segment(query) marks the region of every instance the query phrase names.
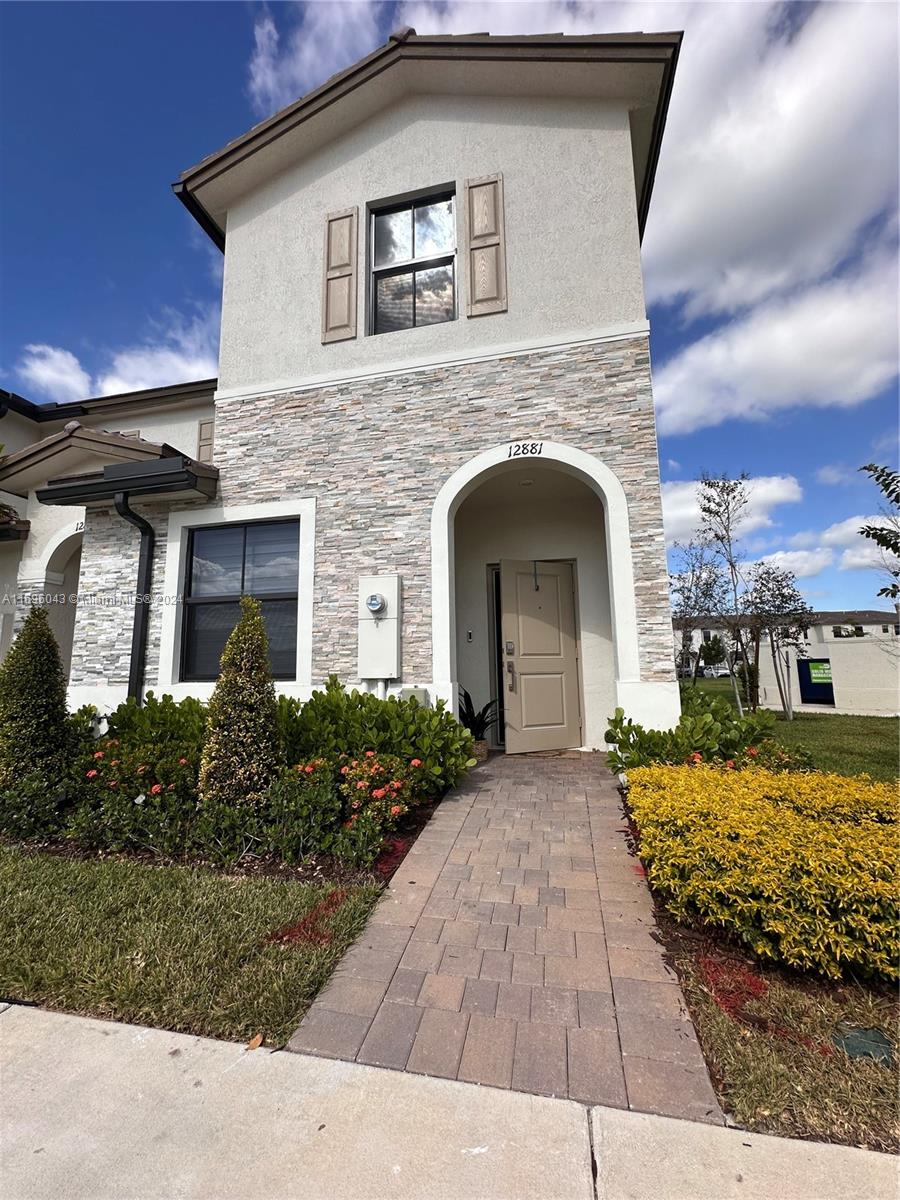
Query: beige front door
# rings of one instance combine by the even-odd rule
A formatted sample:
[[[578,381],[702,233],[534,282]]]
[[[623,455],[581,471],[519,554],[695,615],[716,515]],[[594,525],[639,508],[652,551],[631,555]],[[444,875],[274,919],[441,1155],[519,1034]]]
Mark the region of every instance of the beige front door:
[[[571,748],[581,745],[573,566],[567,563],[502,560],[500,564],[502,654],[506,741],[506,752],[513,753]]]

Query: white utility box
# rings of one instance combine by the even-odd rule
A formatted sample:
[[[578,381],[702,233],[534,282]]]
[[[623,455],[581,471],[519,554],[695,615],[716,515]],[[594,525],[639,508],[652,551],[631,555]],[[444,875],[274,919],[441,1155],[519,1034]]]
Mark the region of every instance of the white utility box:
[[[358,604],[358,673],[360,680],[392,680],[400,677],[400,623],[401,583],[399,575],[360,576]]]

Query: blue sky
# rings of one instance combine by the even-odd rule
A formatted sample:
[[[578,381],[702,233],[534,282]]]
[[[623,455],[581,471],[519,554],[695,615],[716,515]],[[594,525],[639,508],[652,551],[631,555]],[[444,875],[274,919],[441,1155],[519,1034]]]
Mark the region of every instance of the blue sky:
[[[0,90],[0,382],[34,400],[66,399],[214,375],[221,259],[168,189],[181,170],[383,41],[391,29],[407,23],[424,32],[584,32],[683,28],[685,41],[644,247],[667,528],[671,537],[688,537],[696,516],[693,481],[702,471],[750,474],[754,481],[745,538],[749,557],[773,555],[796,574],[815,608],[874,606],[880,581],[857,525],[878,512],[878,493],[855,469],[864,462],[897,458],[897,27],[892,4],[505,3],[260,4],[212,3],[2,4],[0,8],[4,61]]]

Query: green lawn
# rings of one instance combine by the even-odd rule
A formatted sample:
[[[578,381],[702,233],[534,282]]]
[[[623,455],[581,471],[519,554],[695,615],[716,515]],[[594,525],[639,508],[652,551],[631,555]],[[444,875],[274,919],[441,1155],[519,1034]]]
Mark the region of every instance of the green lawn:
[[[348,887],[335,897],[333,885],[222,875],[205,870],[113,860],[79,860],[0,846],[0,946],[0,1000],[30,1000],[56,1009],[213,1037],[243,1041],[262,1033],[266,1044],[280,1045],[289,1037],[347,947],[361,931],[381,889],[374,885]],[[308,917],[294,938],[269,939]]]
[[[807,713],[795,711],[795,719],[788,723],[780,714],[774,736],[788,749],[806,748],[813,755],[817,769],[844,775],[867,773],[879,780],[894,781],[900,774],[900,718],[853,716],[823,713]],[[697,686],[708,693],[732,698],[731,683],[726,679],[702,679]]]

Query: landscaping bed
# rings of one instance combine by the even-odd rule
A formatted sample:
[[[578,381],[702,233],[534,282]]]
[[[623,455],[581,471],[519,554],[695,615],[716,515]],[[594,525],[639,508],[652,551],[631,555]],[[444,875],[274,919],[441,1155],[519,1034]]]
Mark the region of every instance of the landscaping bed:
[[[897,818],[895,789],[862,777],[697,763],[641,767],[629,771],[626,810],[635,843],[659,909],[658,921],[670,964],[679,976],[721,1102],[739,1124],[758,1131],[896,1151],[899,1132],[896,1104],[898,1069],[896,982],[898,966],[898,901],[895,881]]]
[[[26,1001],[61,1010],[217,1038],[247,1042],[261,1034],[266,1045],[283,1045],[347,948],[360,933],[382,889],[374,882],[306,882],[110,858],[74,858],[7,845],[0,847],[0,945],[0,999]]]

